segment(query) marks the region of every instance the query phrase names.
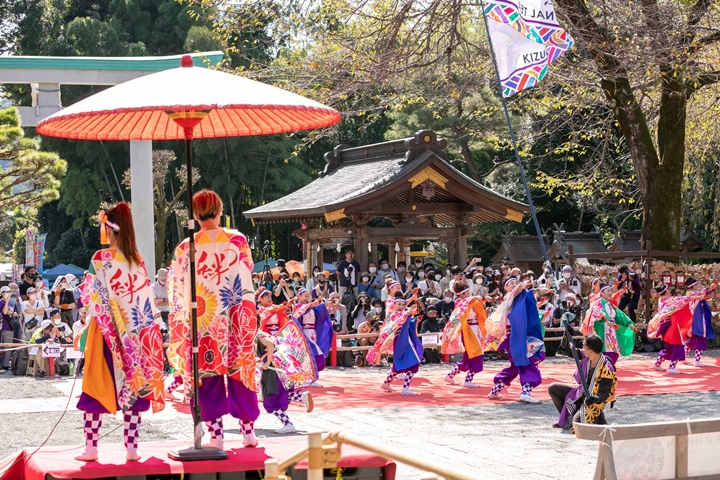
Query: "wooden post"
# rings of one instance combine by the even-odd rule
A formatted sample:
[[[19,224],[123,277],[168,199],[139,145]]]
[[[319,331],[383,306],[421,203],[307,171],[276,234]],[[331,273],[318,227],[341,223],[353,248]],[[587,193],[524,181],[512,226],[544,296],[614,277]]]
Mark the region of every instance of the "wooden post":
[[[279,474],[280,474],[279,469],[279,462],[275,459],[266,459],[265,462],[265,475],[264,473],[265,480],[278,480]]]
[[[323,463],[322,436],[321,432],[312,432],[308,434],[308,459],[307,480],[323,480]]]
[[[309,278],[309,275],[312,275],[312,270],[313,266],[312,262],[313,254],[313,245],[310,241],[309,231],[305,231],[304,237],[305,255],[305,274],[306,278]]]
[[[467,236],[465,235],[459,234],[458,243],[458,247],[457,245],[458,250],[457,254],[458,260],[458,264],[461,268],[465,268],[468,259],[468,255]]]
[[[652,286],[650,275],[651,273],[652,254],[651,256],[652,242],[647,239],[646,244],[647,253],[646,257],[645,280],[644,298],[645,306],[645,322],[646,324],[650,322],[652,313],[651,294],[650,290]]]

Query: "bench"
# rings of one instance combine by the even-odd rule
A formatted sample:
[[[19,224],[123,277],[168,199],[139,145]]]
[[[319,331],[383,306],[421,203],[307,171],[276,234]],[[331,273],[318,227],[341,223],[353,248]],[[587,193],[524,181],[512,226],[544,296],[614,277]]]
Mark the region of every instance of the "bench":
[[[720,418],[627,425],[594,425],[574,423],[576,438],[600,442],[594,480],[607,480],[648,478],[661,480],[668,479],[703,480],[720,479]]]

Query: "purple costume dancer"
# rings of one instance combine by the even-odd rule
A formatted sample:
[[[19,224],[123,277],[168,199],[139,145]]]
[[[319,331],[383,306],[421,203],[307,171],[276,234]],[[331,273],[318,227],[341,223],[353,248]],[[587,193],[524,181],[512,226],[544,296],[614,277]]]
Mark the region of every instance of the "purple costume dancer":
[[[505,283],[506,296],[500,308],[494,312],[490,319],[495,325],[495,333],[504,330],[504,337],[498,347],[498,351],[504,350],[508,352],[510,366],[503,369],[494,378],[494,386],[488,396],[489,400],[503,398],[499,393],[519,375],[522,389],[519,401],[526,403],[541,403],[531,396],[532,389],[538,386],[543,382],[537,364],[544,359],[544,353],[540,349],[528,357],[528,340],[532,338],[541,340],[543,337],[535,300],[533,294],[514,278],[510,278]]]
[[[689,306],[691,312],[693,316],[693,323],[690,331],[691,335],[685,346],[685,353],[688,357],[691,350],[695,350],[694,361],[694,367],[705,367],[706,365],[701,362],[701,353],[707,349],[707,339],[714,339],[714,331],[712,325],[712,311],[706,299],[715,292],[716,282],[710,288],[698,291],[698,281],[691,278],[686,281],[686,288],[694,291],[688,295],[694,297]]]
[[[417,336],[416,329],[417,318],[410,316],[417,313],[412,309],[404,310],[406,300],[399,291],[392,302],[394,310],[386,321],[394,322],[396,326],[393,341],[393,364],[387,377],[381,386],[382,391],[395,392],[390,383],[400,374],[404,374],[404,381],[401,396],[414,396],[419,395],[409,388],[414,375],[418,373],[423,351],[422,344]]]

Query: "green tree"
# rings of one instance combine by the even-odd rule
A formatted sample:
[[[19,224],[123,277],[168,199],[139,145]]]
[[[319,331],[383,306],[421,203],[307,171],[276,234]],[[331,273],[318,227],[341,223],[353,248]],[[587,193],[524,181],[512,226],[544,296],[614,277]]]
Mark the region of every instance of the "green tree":
[[[20,126],[20,119],[16,108],[12,108],[0,111],[0,160],[3,164],[0,168],[0,211],[8,212],[18,207],[36,207],[59,197],[60,178],[66,173],[67,164],[55,153],[41,151],[38,141],[24,136],[23,130]]]

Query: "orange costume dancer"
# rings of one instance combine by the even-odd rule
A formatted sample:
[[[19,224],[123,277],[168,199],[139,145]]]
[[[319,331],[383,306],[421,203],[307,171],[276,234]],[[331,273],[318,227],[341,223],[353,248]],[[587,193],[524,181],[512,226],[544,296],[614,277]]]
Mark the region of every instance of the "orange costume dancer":
[[[155,412],[164,409],[163,390],[163,351],[159,315],[156,322],[150,286],[145,266],[137,250],[131,213],[127,204],[121,203],[105,212],[101,212],[101,243],[110,245],[108,249],[99,250],[93,255],[89,271],[91,278],[86,279],[85,294],[89,300],[87,325],[82,332],[81,343],[85,356],[84,379],[77,409],[84,411],[85,450],[75,459],[83,461],[95,461],[98,457],[97,445],[103,414],[114,414],[121,409],[124,413],[126,457],[127,461],[137,461],[140,457],[137,451],[141,413],[152,407]]]
[[[456,282],[453,287],[457,296],[454,309],[447,325],[444,329],[442,347],[443,354],[463,353],[462,360],[446,375],[445,380],[448,384],[455,385],[454,376],[461,372],[467,372],[463,384],[464,388],[478,388],[478,385],[472,382],[474,375],[483,370],[483,355],[487,336],[485,324],[486,320],[486,313],[483,305],[485,300],[479,297],[471,297],[467,285]]]

